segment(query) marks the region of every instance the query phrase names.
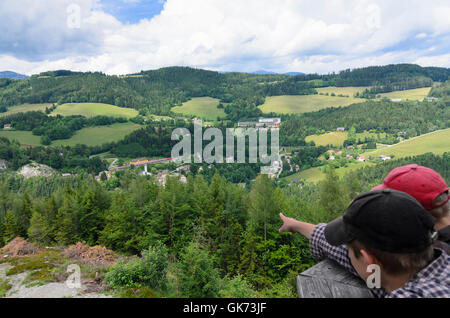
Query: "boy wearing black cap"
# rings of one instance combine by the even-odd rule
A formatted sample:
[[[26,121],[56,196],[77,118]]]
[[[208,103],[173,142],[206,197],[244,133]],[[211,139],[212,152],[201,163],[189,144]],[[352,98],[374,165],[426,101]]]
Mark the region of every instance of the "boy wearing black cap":
[[[437,233],[434,229],[434,219],[414,198],[407,194],[396,190],[385,189],[371,192],[358,196],[352,203],[342,217],[331,222],[327,225],[323,224],[315,225],[297,221],[280,214],[284,223],[279,232],[301,233],[310,239],[310,249],[313,256],[317,259],[327,257],[336,261],[349,271],[366,280],[372,272],[367,272],[369,265],[378,265],[380,269],[380,277],[381,289],[371,289],[377,297],[450,297],[450,257],[440,249],[433,248],[433,244],[437,237]]]

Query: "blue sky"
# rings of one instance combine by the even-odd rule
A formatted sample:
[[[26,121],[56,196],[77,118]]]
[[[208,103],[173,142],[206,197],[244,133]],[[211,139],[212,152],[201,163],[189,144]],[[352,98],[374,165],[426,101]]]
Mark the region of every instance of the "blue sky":
[[[143,19],[150,19],[154,16],[159,14],[163,9],[164,4],[166,0],[130,0],[126,1],[122,0],[101,0],[99,4],[104,12],[111,14],[123,23],[133,24],[138,22]]]
[[[11,0],[0,0],[0,70],[11,70],[29,75],[49,70],[66,69],[81,71],[100,71],[110,74],[125,74],[175,65],[189,66],[220,71],[255,71],[325,73],[351,68],[398,63],[413,63],[425,66],[450,67],[450,2],[445,0],[192,0]]]

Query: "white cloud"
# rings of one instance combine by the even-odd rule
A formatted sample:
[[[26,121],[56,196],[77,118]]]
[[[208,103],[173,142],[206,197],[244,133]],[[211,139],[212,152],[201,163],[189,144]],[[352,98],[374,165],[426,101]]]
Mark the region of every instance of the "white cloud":
[[[318,0],[314,1],[274,0],[169,0],[165,2],[163,11],[152,19],[145,19],[136,24],[122,24],[112,16],[101,11],[96,0],[48,0],[43,3],[25,0],[29,5],[25,12],[19,11],[15,0],[3,0],[0,5],[0,28],[14,14],[21,22],[8,25],[9,35],[0,35],[0,41],[7,44],[0,45],[0,64],[12,69],[30,74],[42,70],[58,68],[67,68],[79,70],[97,70],[112,74],[127,73],[173,65],[188,65],[212,69],[249,71],[264,69],[283,72],[288,71],[325,72],[359,66],[406,62],[417,62],[428,63],[433,61],[447,67],[449,46],[439,39],[450,34],[450,6],[446,0],[423,1],[351,0]],[[78,3],[82,9],[81,29],[69,30],[64,26],[67,16],[65,8],[71,2]],[[421,48],[415,48],[413,43],[404,48],[405,42],[418,41],[423,45],[424,40],[431,41],[428,48],[434,47],[433,57],[428,57],[431,51]]]

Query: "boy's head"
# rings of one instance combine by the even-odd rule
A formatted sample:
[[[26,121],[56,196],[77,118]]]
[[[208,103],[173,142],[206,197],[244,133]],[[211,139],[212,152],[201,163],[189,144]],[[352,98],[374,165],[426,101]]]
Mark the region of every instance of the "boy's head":
[[[355,269],[361,277],[367,278],[366,267],[371,264],[378,264],[384,272],[393,275],[401,273],[415,273],[428,264],[434,254],[432,245],[438,236],[434,228],[434,218],[421,205],[418,201],[408,194],[396,190],[386,189],[374,191],[360,195],[352,202],[343,216],[329,223],[325,229],[325,238],[332,245],[337,246],[345,244],[349,247],[349,255]]]
[[[393,169],[385,179],[382,184],[371,190],[392,189],[407,193],[414,197],[424,208],[432,213],[435,217],[439,217],[441,213],[437,213],[449,204],[449,189],[443,178],[435,171],[429,168],[417,165],[418,164],[412,164],[400,167]]]

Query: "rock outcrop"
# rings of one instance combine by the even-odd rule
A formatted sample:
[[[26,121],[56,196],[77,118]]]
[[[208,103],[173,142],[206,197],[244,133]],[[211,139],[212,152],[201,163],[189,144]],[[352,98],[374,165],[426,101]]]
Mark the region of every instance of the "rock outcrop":
[[[19,171],[18,174],[23,175],[26,179],[38,176],[47,177],[51,177],[55,175],[56,171],[52,168],[46,165],[42,164],[35,163],[31,163],[22,167]]]

